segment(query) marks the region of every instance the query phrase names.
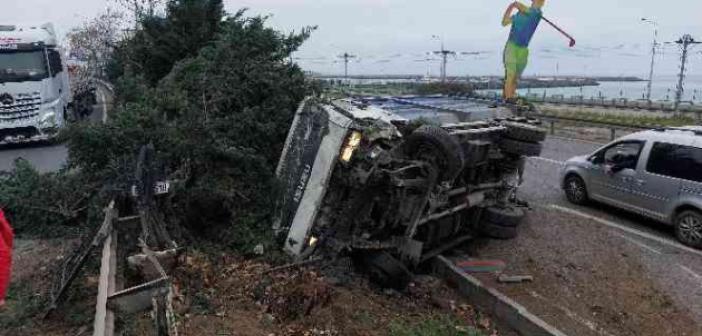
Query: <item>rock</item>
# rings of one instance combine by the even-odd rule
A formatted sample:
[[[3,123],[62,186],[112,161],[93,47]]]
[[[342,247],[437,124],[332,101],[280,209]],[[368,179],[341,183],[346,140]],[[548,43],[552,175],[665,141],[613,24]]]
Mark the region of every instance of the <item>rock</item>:
[[[161,278],[161,275],[152,262],[150,262],[145,254],[137,254],[127,258],[127,263],[130,269],[139,273],[146,279],[152,280]],[[154,252],[156,258],[167,274],[175,267],[177,259],[178,251],[174,249]]]

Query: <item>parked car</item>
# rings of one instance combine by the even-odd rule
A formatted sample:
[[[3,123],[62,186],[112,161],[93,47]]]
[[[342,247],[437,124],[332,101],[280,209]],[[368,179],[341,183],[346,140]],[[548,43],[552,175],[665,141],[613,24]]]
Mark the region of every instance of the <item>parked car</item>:
[[[578,156],[567,161],[562,172],[562,186],[569,201],[581,205],[591,200],[604,203],[645,216],[675,227],[675,233],[678,240],[687,245],[702,249],[702,126],[659,129],[635,133],[619,139],[607,145],[590,155]]]

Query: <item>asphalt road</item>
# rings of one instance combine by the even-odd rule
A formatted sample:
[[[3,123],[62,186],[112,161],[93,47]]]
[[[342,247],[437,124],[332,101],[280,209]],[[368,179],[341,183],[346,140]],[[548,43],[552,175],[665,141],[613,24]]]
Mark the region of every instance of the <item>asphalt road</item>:
[[[7,171],[12,169],[16,159],[21,158],[28,160],[39,172],[48,172],[58,170],[65,165],[68,153],[66,146],[59,144],[43,144],[38,144],[4,146],[0,147],[0,171]],[[98,102],[89,118],[90,122],[102,122],[106,119],[107,113],[107,107],[110,103],[110,96],[105,89],[99,89],[97,93]]]
[[[530,158],[525,171],[525,183],[520,190],[520,196],[529,201],[536,211],[540,209],[555,210],[564,214],[567,218],[584,219],[595,228],[609,230],[612,235],[619,236],[640,252],[636,257],[646,267],[651,278],[681,307],[687,308],[700,325],[702,325],[702,250],[697,250],[681,245],[676,241],[672,228],[648,219],[600,204],[592,204],[583,208],[570,204],[565,198],[559,184],[559,173],[562,166],[562,162],[573,156],[593,153],[602,144],[557,138],[548,138],[541,158]],[[578,239],[587,240],[589,237],[564,237],[564,239]],[[618,246],[607,246],[601,248],[607,248],[616,253]]]

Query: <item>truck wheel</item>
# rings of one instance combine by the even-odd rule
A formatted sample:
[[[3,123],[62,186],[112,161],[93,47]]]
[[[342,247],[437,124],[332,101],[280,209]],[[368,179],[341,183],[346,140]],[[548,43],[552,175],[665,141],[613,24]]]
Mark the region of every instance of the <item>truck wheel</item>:
[[[431,125],[423,125],[408,136],[403,145],[404,154],[413,159],[429,159],[439,166],[439,180],[442,182],[452,181],[462,170],[464,166],[464,158],[463,151],[459,143],[445,130],[440,127]]]
[[[542,149],[542,145],[539,143],[526,142],[514,140],[507,138],[503,138],[500,143],[500,147],[504,152],[517,155],[523,156],[534,157],[538,157],[541,153]]]
[[[480,230],[484,235],[490,238],[505,240],[517,238],[517,226],[505,226],[485,221],[481,223]]]
[[[702,215],[699,211],[689,210],[681,213],[676,217],[675,224],[675,231],[677,239],[686,245],[696,248],[702,248]]]
[[[365,252],[359,257],[360,265],[369,276],[371,281],[384,288],[393,288],[399,290],[403,290],[408,285],[412,278],[412,273],[406,268],[404,264],[386,252]]]
[[[564,188],[567,199],[572,203],[578,205],[583,205],[587,203],[589,199],[588,195],[587,188],[583,180],[578,176],[574,175],[570,175],[565,179],[564,184]]]
[[[543,130],[533,125],[522,123],[512,122],[508,122],[503,124],[507,128],[505,136],[508,138],[519,141],[535,143],[541,142],[546,139],[546,132]]]
[[[515,227],[519,225],[525,216],[524,211],[518,208],[514,207],[507,207],[503,208],[495,207],[490,207],[485,209],[484,210],[482,220],[487,223],[498,224],[505,227]]]

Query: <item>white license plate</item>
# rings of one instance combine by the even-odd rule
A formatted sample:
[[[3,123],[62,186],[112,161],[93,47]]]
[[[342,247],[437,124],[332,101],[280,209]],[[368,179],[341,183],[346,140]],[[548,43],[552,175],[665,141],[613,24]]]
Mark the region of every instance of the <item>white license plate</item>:
[[[170,182],[168,181],[163,181],[161,182],[157,182],[155,186],[154,187],[154,195],[161,195],[169,193],[170,189]],[[137,188],[136,186],[132,186],[132,194],[133,198],[138,196]]]

